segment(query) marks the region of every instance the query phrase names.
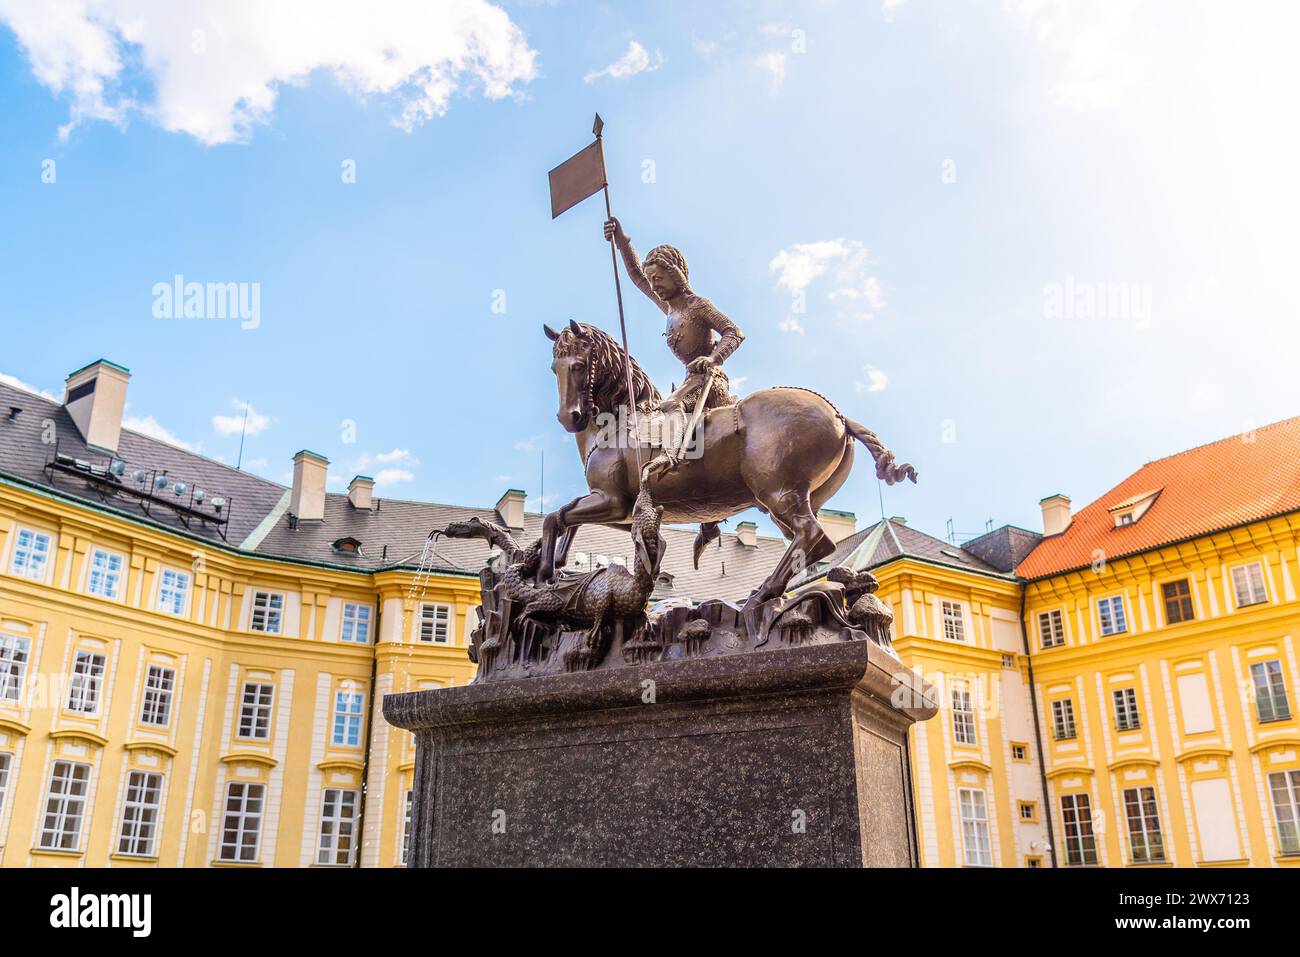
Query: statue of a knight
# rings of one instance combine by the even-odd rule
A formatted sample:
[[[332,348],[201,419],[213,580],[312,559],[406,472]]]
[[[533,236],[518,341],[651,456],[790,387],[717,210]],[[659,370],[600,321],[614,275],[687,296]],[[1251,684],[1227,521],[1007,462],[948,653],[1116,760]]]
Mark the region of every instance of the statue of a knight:
[[[680,251],[669,245],[657,245],[641,261],[618,220],[612,217],[604,225],[605,238],[615,242],[621,252],[628,278],[667,316],[666,341],[674,356],[685,364],[687,375],[681,386],[661,403],[660,411],[668,413],[680,410],[692,413],[707,382],[712,384],[704,398],[705,410],[737,402],[729,393],[729,380],[721,368],[723,362],[736,351],[745,338],[739,328],[707,299],[695,293],[690,287],[687,263]]]

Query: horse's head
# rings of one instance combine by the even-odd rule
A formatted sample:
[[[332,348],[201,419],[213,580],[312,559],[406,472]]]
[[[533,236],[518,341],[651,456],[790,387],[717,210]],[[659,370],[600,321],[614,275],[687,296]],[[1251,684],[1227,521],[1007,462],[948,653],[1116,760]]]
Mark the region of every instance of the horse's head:
[[[559,333],[544,324],[544,333],[554,342],[552,370],[555,374],[559,396],[558,421],[569,433],[578,433],[586,428],[592,415],[592,392],[593,358],[591,354],[592,340],[579,324],[571,320],[568,327]]]

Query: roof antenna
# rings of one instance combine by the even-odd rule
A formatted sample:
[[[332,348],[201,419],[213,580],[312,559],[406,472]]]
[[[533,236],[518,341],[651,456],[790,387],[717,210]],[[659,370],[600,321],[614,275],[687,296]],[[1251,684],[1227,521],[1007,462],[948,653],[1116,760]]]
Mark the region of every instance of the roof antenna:
[[[955,536],[953,519],[949,517],[946,524],[948,540],[951,545],[955,545]]]
[[[244,447],[244,440],[246,432],[250,404],[246,400],[243,422],[241,429],[241,437],[236,469],[241,471],[242,461],[242,454]]]
[[[885,520],[885,511],[883,501],[883,484],[880,478],[878,476],[878,494],[879,498],[881,521]]]

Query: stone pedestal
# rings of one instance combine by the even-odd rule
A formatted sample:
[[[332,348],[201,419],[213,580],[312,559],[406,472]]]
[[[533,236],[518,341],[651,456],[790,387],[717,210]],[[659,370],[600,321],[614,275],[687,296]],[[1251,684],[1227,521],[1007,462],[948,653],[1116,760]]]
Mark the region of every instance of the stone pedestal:
[[[488,683],[386,696],[382,710],[389,723],[415,732],[417,741],[410,866],[915,866],[917,857],[907,741],[907,727],[936,713],[934,693],[877,643],[857,640]]]

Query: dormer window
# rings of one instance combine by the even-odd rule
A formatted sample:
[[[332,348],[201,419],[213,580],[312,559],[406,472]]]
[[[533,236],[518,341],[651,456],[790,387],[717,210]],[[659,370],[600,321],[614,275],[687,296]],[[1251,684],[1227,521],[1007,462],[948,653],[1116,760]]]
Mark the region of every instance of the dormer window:
[[[344,537],[333,542],[332,546],[335,551],[343,554],[360,555],[362,542],[352,537]]]
[[[1109,507],[1108,511],[1112,514],[1115,529],[1132,525],[1138,522],[1159,496],[1161,489],[1157,489],[1133,496]]]

